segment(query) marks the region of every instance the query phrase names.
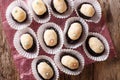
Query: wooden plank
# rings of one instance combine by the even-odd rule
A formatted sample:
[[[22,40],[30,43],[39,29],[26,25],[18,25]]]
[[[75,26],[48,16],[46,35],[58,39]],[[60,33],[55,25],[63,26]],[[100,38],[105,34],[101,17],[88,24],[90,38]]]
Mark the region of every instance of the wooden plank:
[[[5,39],[5,37],[4,33],[2,29],[1,20],[0,21],[0,80],[19,80],[19,77],[15,68],[15,64],[14,66],[13,61],[11,54],[10,55],[10,50]]]
[[[118,57],[114,59],[105,61],[106,62],[95,63],[94,70],[94,74],[95,72],[94,76],[94,80],[120,80],[120,53],[119,55],[120,51],[120,0],[100,0],[100,3],[104,4],[102,6],[103,8],[101,9],[104,9],[104,13],[106,13],[106,17],[108,24],[109,27],[108,27],[114,43],[115,44],[116,52],[117,50],[117,55]]]

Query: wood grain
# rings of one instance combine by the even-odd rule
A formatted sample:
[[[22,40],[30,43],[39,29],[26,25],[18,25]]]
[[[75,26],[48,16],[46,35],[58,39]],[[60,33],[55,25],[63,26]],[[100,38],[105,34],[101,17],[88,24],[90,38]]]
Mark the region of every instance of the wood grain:
[[[120,0],[100,0],[101,4],[105,4],[103,5],[104,13],[106,13],[106,17],[108,24],[109,27],[108,27],[112,38],[115,45],[116,50],[117,52],[117,56],[116,58],[112,60],[108,60],[104,62],[94,64],[94,74],[95,72],[94,76],[94,80],[120,80]]]
[[[10,56],[10,50],[5,39],[5,37],[4,33],[2,29],[1,20],[0,21],[0,80],[19,80],[19,77],[15,68],[15,64],[14,66],[13,61],[11,54]]]
[[[81,75],[75,76],[70,76],[63,74],[61,75],[59,80],[120,80],[120,0],[99,0],[99,1],[101,5],[103,10],[103,14],[105,14],[107,21],[107,25],[110,27],[108,27],[112,38],[117,52],[117,57],[111,60],[108,60],[104,62],[99,62],[86,66],[84,70]],[[0,80],[19,80],[19,77],[14,65],[12,57],[10,54],[10,51],[8,46],[6,42],[4,33],[2,29],[2,25],[0,25]]]

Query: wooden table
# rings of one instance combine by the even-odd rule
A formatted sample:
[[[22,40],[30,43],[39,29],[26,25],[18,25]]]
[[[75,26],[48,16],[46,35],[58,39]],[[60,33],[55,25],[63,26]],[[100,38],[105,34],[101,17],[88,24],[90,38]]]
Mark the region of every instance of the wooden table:
[[[99,0],[99,1],[101,5],[103,10],[103,14],[105,14],[106,15],[107,23],[109,27],[108,27],[113,41],[114,43],[117,54],[117,57],[113,58],[115,59],[105,61],[103,62],[99,62],[86,66],[84,70],[80,75],[76,76],[70,76],[63,74],[61,75],[59,80],[120,80],[120,0]],[[0,22],[0,80],[19,80],[19,76],[17,72],[13,63],[13,61],[12,57],[10,53],[10,50],[6,42],[5,36],[3,30],[2,31],[2,26]]]

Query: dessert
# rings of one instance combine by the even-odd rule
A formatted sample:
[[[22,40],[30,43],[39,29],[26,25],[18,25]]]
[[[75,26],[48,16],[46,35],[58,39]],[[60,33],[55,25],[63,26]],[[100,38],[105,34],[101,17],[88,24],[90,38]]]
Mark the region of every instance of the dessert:
[[[20,23],[24,22],[27,18],[27,14],[25,10],[23,8],[17,6],[16,8],[15,6],[12,10],[11,14],[13,18],[16,22]]]
[[[38,60],[37,67],[37,71],[41,78],[42,76],[43,80],[50,80],[54,75],[54,71],[50,62],[46,60],[40,60],[39,62]]]
[[[82,34],[82,30],[83,32],[82,27],[82,26],[80,22],[78,21],[74,22],[73,22],[68,29],[67,33],[66,34],[67,39],[68,43],[73,44],[78,42]]]
[[[80,5],[77,10],[79,15],[80,16],[85,19],[89,19],[93,17],[94,16],[96,11],[95,10],[94,6],[92,4],[88,3],[84,3],[80,4]]]
[[[40,17],[41,18],[48,14],[47,6],[46,5],[43,1],[44,0],[34,0],[32,3],[32,8],[36,15]]]
[[[53,47],[57,46],[59,38],[58,40],[58,32],[53,28],[47,28],[44,32],[44,41],[46,45],[47,46],[51,48],[55,48]]]
[[[63,33],[60,27],[61,26],[59,26],[56,24],[52,22],[48,22],[50,23],[46,23],[40,26],[37,31],[38,39],[41,46],[44,51],[49,54],[53,54],[58,51],[62,48],[64,42],[63,41]]]
[[[54,62],[50,57],[43,55],[41,55],[37,57],[32,61],[31,68],[32,68],[32,72],[36,80],[58,80],[59,76],[59,73],[57,67]]]
[[[62,65],[63,65],[69,69],[71,70],[75,70],[79,68],[79,62],[75,57],[68,55],[64,55],[66,56],[62,56],[61,61]]]
[[[87,39],[86,43],[86,47],[89,53],[94,56],[99,56],[104,52],[105,48],[105,47],[102,41],[98,38],[94,36],[89,36]]]
[[[54,11],[60,14],[62,14],[66,12],[68,8],[68,4],[66,0],[52,0],[52,7]]]
[[[56,64],[60,70],[61,71],[69,75],[76,75],[80,74],[84,67],[84,57],[81,55],[82,54],[74,50],[68,49],[63,49],[59,51],[55,54],[54,59],[54,60]]]
[[[31,34],[27,33],[23,34],[22,34],[20,38],[20,43],[23,49],[28,52],[34,51],[35,45],[34,40]]]
[[[9,6],[7,7],[6,12],[6,21],[7,19],[9,26],[10,24],[10,27],[16,30],[21,30],[27,28],[29,25],[30,27],[30,25],[32,22],[32,17],[27,5],[25,2],[26,1],[20,0],[16,0],[12,2],[11,2]]]
[[[83,44],[87,37],[88,33],[89,30],[88,25],[85,21],[85,20],[79,17],[72,17],[68,19],[67,20],[65,24],[64,33],[64,43],[65,47],[69,48],[73,48],[73,49],[77,48]]]

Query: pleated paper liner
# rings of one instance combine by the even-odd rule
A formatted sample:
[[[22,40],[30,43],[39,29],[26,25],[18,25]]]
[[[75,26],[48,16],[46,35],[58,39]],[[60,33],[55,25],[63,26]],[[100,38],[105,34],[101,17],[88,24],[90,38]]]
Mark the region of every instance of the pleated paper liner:
[[[91,55],[89,51],[87,50],[85,42],[83,45],[83,48],[88,58],[92,59],[90,60],[99,61],[104,61],[108,58],[110,51],[109,44],[105,37],[104,38],[101,34],[93,32],[90,32],[88,36],[94,36],[100,39],[103,43],[105,47],[105,51],[101,54],[103,55],[97,56],[95,56]],[[97,43],[96,42],[96,44],[97,44]]]
[[[46,23],[42,25],[38,28],[37,33],[38,39],[41,46],[44,51],[49,54],[53,54],[58,51],[63,47],[64,40],[63,39],[63,32],[60,27],[61,26],[59,26],[56,24],[52,22],[48,22],[50,23]],[[47,28],[48,28],[51,27],[55,29],[58,33],[59,38],[59,42],[56,47],[52,48],[47,47],[45,43],[43,38],[44,32]],[[49,37],[49,36],[48,35],[48,37]]]
[[[50,6],[49,8],[48,1],[47,0],[43,0],[43,1],[46,6],[47,10],[47,14],[45,15],[40,15],[45,17],[40,18],[38,15],[36,15],[32,7],[32,4],[34,0],[31,0],[27,1],[27,2],[29,6],[30,11],[32,15],[32,16],[36,22],[41,23],[45,23],[49,21],[51,17]]]
[[[95,15],[93,17],[89,19],[84,19],[89,22],[93,22],[97,23],[101,20],[102,12],[101,7],[98,1],[96,0],[74,0],[74,5],[75,3],[74,7],[77,14],[79,17],[79,14],[77,10],[80,5],[84,3],[89,3],[93,5],[95,10]],[[80,17],[82,18],[81,15]]]
[[[74,9],[73,8],[74,4],[73,0],[66,0],[68,5],[68,7],[67,11],[62,14],[60,14],[53,10],[52,5],[51,7],[52,3],[53,0],[48,0],[49,5],[51,10],[51,13],[57,18],[62,18],[63,19],[69,17],[72,13]]]
[[[65,47],[69,48],[73,48],[74,49],[79,47],[83,44],[86,39],[88,35],[89,29],[88,24],[82,19],[78,17],[70,17],[72,18],[68,18],[65,24],[64,33],[64,43]],[[67,40],[67,39],[66,35],[68,30],[70,26],[73,22],[76,22],[77,21],[78,23],[79,21],[82,26],[82,33],[80,37],[80,38],[77,43],[73,44],[70,44]]]
[[[39,75],[36,68],[37,62],[40,60],[46,60],[51,63],[52,66],[54,70],[52,71],[54,71],[54,75],[52,79],[53,80],[58,80],[59,76],[59,72],[57,67],[54,62],[50,57],[43,55],[41,55],[39,56],[33,60],[31,64],[32,72],[34,76],[36,79],[37,80],[43,80]]]
[[[54,60],[56,64],[60,70],[61,71],[69,75],[79,75],[82,71],[84,68],[85,63],[84,58],[79,52],[74,50],[68,49],[63,49],[61,50],[55,54],[54,59]],[[63,66],[61,62],[61,56],[65,55],[67,52],[67,55],[71,55],[75,56],[78,60],[80,65],[78,69],[76,70],[71,70]]]
[[[7,8],[6,13],[6,18],[11,28],[15,29],[16,30],[20,30],[25,28],[29,26],[30,26],[30,25],[32,22],[32,17],[27,5],[26,4],[23,0],[17,0],[13,1]],[[20,23],[16,22],[12,17],[11,12],[12,14],[12,9],[15,7],[20,7],[24,9],[27,14],[27,17],[25,18],[27,18],[24,22]]]
[[[13,42],[14,44],[14,46],[18,52],[18,53],[24,57],[28,58],[29,59],[36,58],[38,56],[39,52],[39,43],[36,35],[34,31],[30,28],[27,28],[20,30],[15,33]],[[30,52],[25,51],[22,47],[20,43],[20,38],[22,34],[25,34],[28,33],[31,35],[32,35],[32,36],[34,40],[33,40],[35,44],[35,48],[34,51]]]

